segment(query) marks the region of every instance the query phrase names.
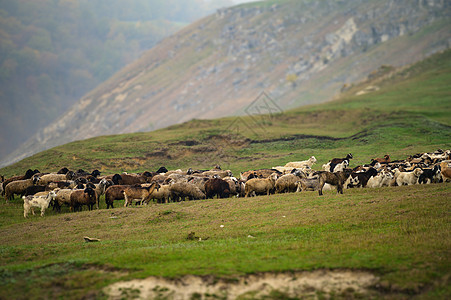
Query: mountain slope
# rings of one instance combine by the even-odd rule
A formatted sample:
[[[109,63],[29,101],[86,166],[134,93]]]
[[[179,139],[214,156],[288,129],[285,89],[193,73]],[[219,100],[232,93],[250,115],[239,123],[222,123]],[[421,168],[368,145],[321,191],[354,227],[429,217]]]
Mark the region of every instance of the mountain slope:
[[[0,160],[41,129],[53,122],[55,118],[63,113],[85,94],[93,89],[127,64],[139,58],[142,53],[155,45],[162,39],[179,30],[193,21],[214,12],[216,7],[224,7],[219,3],[231,5],[227,0],[217,0],[206,3],[202,0],[130,0],[92,1],[14,0],[16,1],[0,1],[0,101],[2,105],[0,112],[0,127],[8,129],[0,131]]]
[[[83,98],[69,111],[11,155],[3,165],[48,148],[71,141],[101,135],[153,130],[195,118],[214,118],[222,116],[246,114],[248,106],[262,91],[266,91],[280,111],[301,105],[328,101],[347,84],[362,79],[369,73],[382,65],[403,65],[417,61],[434,52],[448,48],[451,35],[450,3],[443,1],[416,2],[412,1],[379,1],[361,0],[340,2],[334,1],[297,1],[287,0],[253,3],[219,11],[214,15],[195,23],[161,42],[135,62],[129,65]]]
[[[299,108],[276,114],[257,115],[209,120],[195,120],[152,132],[105,136],[70,143],[47,150],[0,170],[0,174],[8,176],[22,174],[29,168],[57,172],[62,166],[71,169],[99,169],[105,174],[125,171],[130,172],[154,171],[163,165],[169,169],[188,168],[205,169],[219,163],[223,168],[231,169],[235,175],[244,170],[272,167],[291,161],[303,160],[313,155],[318,159],[315,170],[331,158],[351,152],[355,155],[351,165],[367,163],[376,156],[381,157],[388,153],[394,159],[405,159],[407,154],[451,148],[451,105],[450,91],[451,69],[451,49],[406,68],[383,68],[373,73],[368,80],[352,85],[336,100],[329,103]]]

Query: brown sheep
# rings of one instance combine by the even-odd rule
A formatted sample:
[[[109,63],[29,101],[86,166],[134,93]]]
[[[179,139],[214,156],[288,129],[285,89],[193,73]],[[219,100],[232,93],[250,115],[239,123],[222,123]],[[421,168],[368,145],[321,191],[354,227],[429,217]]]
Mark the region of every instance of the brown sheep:
[[[206,198],[213,198],[218,195],[218,198],[228,198],[230,194],[229,186],[228,182],[222,179],[218,178],[211,178],[205,182],[205,192]]]
[[[124,207],[126,207],[133,202],[133,201],[138,202],[141,204],[144,202],[149,203],[148,199],[156,188],[157,192],[160,187],[160,185],[156,182],[152,182],[149,187],[135,186],[130,186],[124,189],[123,192],[125,200]]]
[[[92,210],[94,206],[98,203],[97,201],[97,197],[95,191],[91,188],[87,187],[89,188],[87,188],[83,190],[74,190],[70,195],[70,203],[71,209],[72,211],[76,211],[80,210],[81,211],[83,205],[87,205],[89,210]]]
[[[16,194],[22,194],[27,188],[36,184],[39,182],[39,176],[35,175],[33,175],[33,177],[29,179],[12,181],[13,182],[8,183],[5,188],[5,199],[7,204],[8,200],[12,200],[15,193]]]
[[[247,181],[245,185],[245,197],[248,197],[253,195],[254,194],[258,195],[263,194],[270,195],[268,194],[273,193],[275,187],[275,183],[278,177],[277,173],[273,173],[267,178],[253,178]]]
[[[37,170],[34,170],[28,169],[24,175],[16,176],[11,177],[6,179],[3,179],[1,185],[2,183],[3,192],[5,191],[6,185],[10,183],[11,182],[19,180],[24,180],[32,178],[36,173],[41,173]]]
[[[69,206],[70,207],[71,206],[70,197],[71,193],[75,190],[69,189],[63,189],[57,188],[54,190],[56,194],[55,203],[54,209],[55,208],[57,212],[60,212],[63,205]]]
[[[114,200],[121,200],[125,199],[125,198],[123,193],[124,189],[128,187],[128,185],[115,185],[108,187],[105,192],[105,201],[107,205],[107,210],[111,205],[111,208],[115,208],[113,204]]]

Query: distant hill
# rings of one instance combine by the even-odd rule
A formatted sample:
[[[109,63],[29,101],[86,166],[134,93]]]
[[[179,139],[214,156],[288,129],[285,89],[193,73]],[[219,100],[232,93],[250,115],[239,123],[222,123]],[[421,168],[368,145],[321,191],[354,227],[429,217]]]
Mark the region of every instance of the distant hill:
[[[416,62],[438,51],[448,48],[451,43],[451,3],[447,1],[393,1],[387,0],[375,1],[365,0],[343,1],[286,0],[251,3],[222,10],[187,27],[167,38],[80,99],[73,107],[4,160],[1,165],[8,164],[43,150],[72,141],[103,135],[153,130],[197,118],[215,118],[224,116],[249,114],[249,105],[264,91],[280,111],[303,105],[329,101],[353,82],[363,80],[372,71],[382,66],[400,66]]]
[[[408,67],[396,68],[385,66],[371,73],[367,80],[351,84],[332,102],[306,106],[278,113],[232,117],[208,120],[194,120],[151,132],[103,136],[70,143],[41,152],[0,170],[0,174],[8,176],[22,174],[29,168],[44,171],[56,171],[63,167],[75,170],[81,168],[91,171],[98,168],[102,173],[155,171],[162,166],[172,169],[184,168],[205,169],[220,164],[223,169],[231,169],[236,176],[242,171],[283,165],[288,161],[304,160],[314,154],[318,161],[313,168],[317,170],[333,157],[341,157],[352,151],[354,155],[350,166],[369,163],[371,159],[389,154],[393,160],[405,159],[407,155],[444,149],[451,149],[451,92],[451,48]],[[266,97],[261,97],[255,105],[265,107]]]
[[[161,40],[199,18],[211,13],[217,8],[233,4],[228,0],[216,0],[206,2],[202,0],[129,0],[91,1],[16,0],[12,1],[0,1],[0,101],[2,105],[0,115],[0,160],[10,153],[34,134],[55,120],[85,94],[93,89],[127,64],[137,59],[145,51],[151,48]]]

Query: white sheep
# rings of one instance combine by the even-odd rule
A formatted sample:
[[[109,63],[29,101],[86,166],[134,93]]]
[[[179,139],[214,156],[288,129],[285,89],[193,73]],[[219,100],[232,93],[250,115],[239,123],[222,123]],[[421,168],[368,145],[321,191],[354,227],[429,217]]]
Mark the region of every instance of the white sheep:
[[[41,212],[41,217],[44,216],[45,211],[49,206],[50,202],[56,198],[56,194],[54,191],[50,191],[47,196],[23,196],[24,202],[24,218],[28,218],[27,217],[31,209],[32,214],[35,215],[34,208],[35,207],[36,207],[40,208]]]
[[[395,171],[394,177],[396,182],[398,186],[406,185],[410,185],[417,184],[418,182],[419,176],[424,172],[419,168],[418,168],[411,172],[402,172],[397,169]]]
[[[382,170],[382,171],[377,174],[379,175],[373,176],[368,180],[366,187],[371,188],[375,188],[385,186],[389,186],[391,182],[393,179],[393,175],[390,171]]]

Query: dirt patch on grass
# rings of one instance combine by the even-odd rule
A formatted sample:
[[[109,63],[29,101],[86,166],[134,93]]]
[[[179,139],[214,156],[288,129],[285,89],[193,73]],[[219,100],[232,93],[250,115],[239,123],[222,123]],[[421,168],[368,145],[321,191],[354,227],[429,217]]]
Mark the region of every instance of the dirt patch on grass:
[[[350,299],[365,297],[375,292],[371,289],[378,283],[379,279],[371,273],[363,271],[341,270],[317,270],[309,272],[265,273],[244,276],[233,279],[218,279],[212,276],[195,276],[189,275],[176,279],[171,279],[152,277],[140,280],[134,280],[115,283],[105,288],[104,293],[111,299],[135,298],[143,299],[261,299],[324,298],[330,297]]]

